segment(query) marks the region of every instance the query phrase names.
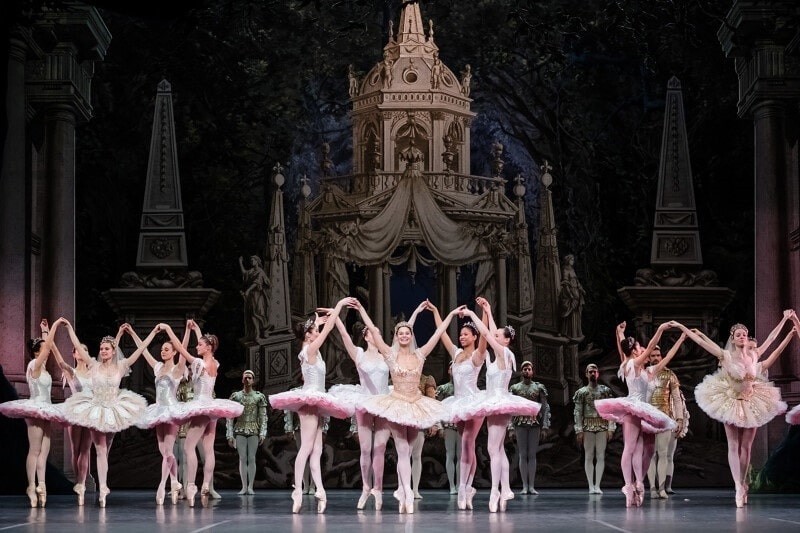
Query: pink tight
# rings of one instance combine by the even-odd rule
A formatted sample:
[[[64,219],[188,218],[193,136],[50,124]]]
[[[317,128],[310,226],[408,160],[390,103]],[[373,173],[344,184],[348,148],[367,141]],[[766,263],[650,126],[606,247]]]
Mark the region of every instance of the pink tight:
[[[461,442],[460,473],[460,478],[459,482],[460,488],[465,488],[472,485],[477,465],[475,446],[477,435],[485,418],[481,417],[463,422],[463,428],[461,431]]]
[[[29,445],[29,449],[26,461],[26,470],[29,486],[35,486],[37,476],[40,483],[45,483],[45,473],[47,460],[50,448],[50,425],[49,421],[31,418],[26,420]]]
[[[386,447],[390,434],[388,423],[384,420],[364,412],[357,412],[356,416],[358,435],[360,447],[360,463],[363,487],[364,491],[374,488],[381,492],[383,486],[383,479]],[[372,479],[372,484],[370,487],[370,479]]]
[[[294,466],[294,483],[295,491],[303,491],[303,473],[308,462],[312,479],[317,491],[324,493],[324,489],[321,474],[321,467],[320,463],[323,450],[321,418],[314,409],[301,408],[298,414],[300,422],[300,444]]]
[[[196,448],[199,442],[202,446],[204,457],[203,480],[203,486],[210,485],[213,480],[213,474],[215,466],[214,441],[216,433],[216,426],[217,420],[204,416],[200,416],[192,419],[189,426],[184,444],[184,452],[186,459],[186,482],[193,485],[196,481],[198,462]]]
[[[175,442],[177,438],[178,426],[173,424],[162,424],[155,427],[159,450],[162,456],[161,480],[158,488],[159,492],[164,492],[167,476],[171,476],[173,485],[177,483],[177,464],[173,452]]]
[[[746,428],[725,424],[724,426],[727,438],[728,446],[728,457],[729,467],[735,484],[737,488],[741,485],[746,485],[746,478],[750,462],[752,446],[756,434],[757,428]]]
[[[511,417],[507,415],[496,415],[487,418],[488,440],[488,451],[490,459],[491,475],[491,488],[493,492],[502,489],[503,494],[510,492],[509,473],[509,463],[504,444],[508,427]]]
[[[76,483],[84,485],[88,474],[89,467],[90,453],[92,442],[91,431],[87,428],[80,426],[69,426],[68,431],[70,440],[72,455],[72,464],[76,479]]]
[[[395,424],[391,424],[390,427],[392,435],[395,441],[395,447],[397,451],[397,461],[398,483],[400,495],[403,501],[413,500],[411,473],[411,444],[417,436],[419,432],[418,428]]]

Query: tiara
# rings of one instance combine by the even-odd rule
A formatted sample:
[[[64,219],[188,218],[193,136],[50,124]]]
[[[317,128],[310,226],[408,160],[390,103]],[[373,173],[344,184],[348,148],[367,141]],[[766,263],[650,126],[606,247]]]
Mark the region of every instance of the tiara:
[[[410,323],[406,321],[400,321],[395,325],[394,332],[396,334],[398,330],[402,327],[406,327],[412,330],[412,334],[413,333],[413,329]]]
[[[114,337],[110,336],[105,336],[100,340],[100,344],[107,343],[108,343],[113,347],[111,348],[116,348],[116,341]]]
[[[513,326],[509,325],[506,325],[505,328],[512,340],[513,339],[514,339],[516,334],[514,329]]]
[[[730,329],[730,336],[733,337],[734,332],[739,329],[743,329],[745,332],[749,333],[749,332],[748,328],[744,325],[740,323],[735,323],[737,324],[732,325]]]
[[[476,332],[478,331],[478,329],[476,325],[473,321],[468,321],[463,323],[461,327],[466,327]]]
[[[304,331],[307,331],[311,329],[315,323],[315,317],[311,317],[306,320],[303,326]]]

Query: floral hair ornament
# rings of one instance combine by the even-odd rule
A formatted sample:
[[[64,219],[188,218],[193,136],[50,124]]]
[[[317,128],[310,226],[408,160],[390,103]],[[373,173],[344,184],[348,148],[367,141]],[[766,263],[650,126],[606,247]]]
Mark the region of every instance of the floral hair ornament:
[[[100,340],[100,344],[107,343],[111,345],[114,350],[116,347],[116,342],[114,337],[110,336],[105,336]]]
[[[503,329],[505,329],[509,337],[513,342],[514,339],[516,334],[515,330],[512,325],[508,325]]]
[[[737,324],[732,325],[730,329],[730,337],[732,338],[736,330],[741,329],[745,331],[746,333],[750,333],[749,332],[748,328],[744,325],[740,323],[735,323]]]

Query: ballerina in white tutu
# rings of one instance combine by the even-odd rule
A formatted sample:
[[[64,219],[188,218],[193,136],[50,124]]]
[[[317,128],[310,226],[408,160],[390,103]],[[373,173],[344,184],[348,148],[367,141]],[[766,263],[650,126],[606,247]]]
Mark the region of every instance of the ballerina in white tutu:
[[[219,363],[213,356],[219,345],[218,336],[211,334],[202,334],[199,325],[193,320],[187,320],[186,329],[194,331],[197,341],[197,357],[192,356],[168,324],[162,323],[158,325],[159,329],[166,332],[172,344],[190,366],[194,392],[194,397],[183,405],[186,418],[189,422],[184,447],[187,468],[185,481],[187,485],[185,492],[190,507],[194,507],[194,501],[197,491],[196,479],[198,462],[196,448],[200,442],[204,454],[203,477],[201,496],[206,501],[210,494],[215,464],[214,444],[218,418],[235,418],[243,413],[242,404],[223,399],[217,399],[213,397],[215,381],[218,375]]]
[[[129,372],[130,368],[141,355],[143,348],[139,348],[127,359],[118,347],[119,340],[125,332],[126,324],[120,327],[116,338],[104,337],[100,342],[99,355],[97,360],[91,359],[87,353],[82,353],[81,358],[90,362],[90,386],[67,399],[63,405],[64,416],[70,424],[89,428],[96,454],[99,490],[98,500],[101,507],[105,507],[106,497],[110,492],[107,485],[108,456],[115,434],[134,425],[143,416],[147,403],[143,397],[130,391],[120,388],[120,382]],[[83,347],[69,322],[65,322],[75,350],[83,351]],[[153,332],[146,342],[152,341]]]
[[[47,321],[43,319],[40,325],[42,330],[43,338],[32,339],[29,346],[32,358],[26,369],[26,378],[30,395],[29,399],[8,401],[0,405],[0,414],[10,418],[23,418],[26,423],[29,448],[26,460],[26,470],[28,485],[26,491],[31,507],[45,507],[47,494],[45,478],[46,466],[50,448],[51,430],[51,422],[63,423],[64,419],[61,412],[51,401],[52,378],[46,369],[46,364],[50,354],[56,330],[65,320],[60,318],[53,325],[52,331],[48,332]]]
[[[788,411],[785,418],[788,424],[793,425],[800,425],[800,403]],[[800,339],[800,318],[799,320],[795,312],[793,310],[791,318],[794,324],[794,330]]]
[[[78,425],[66,425],[70,441],[71,461],[76,482],[72,489],[78,495],[78,506],[84,505],[85,485],[89,470],[92,441],[90,428]],[[90,367],[92,358],[88,355],[89,351],[85,344],[81,344],[80,350],[73,347],[72,354],[75,363],[74,367],[66,363],[56,345],[52,344],[52,351],[61,370],[63,379],[69,387],[72,395],[85,391],[89,393],[91,389],[91,378]]]
[[[184,359],[179,357],[176,364],[175,359],[178,355],[178,350],[172,341],[167,341],[162,344],[160,352],[161,361],[157,361],[144,345],[143,356],[154,372],[155,380],[156,402],[148,406],[143,417],[136,425],[143,429],[155,428],[159,450],[162,456],[161,479],[156,492],[156,504],[163,505],[165,497],[165,487],[168,476],[171,481],[170,495],[173,504],[177,503],[182,486],[177,480],[177,464],[174,454],[174,447],[180,425],[188,419],[186,404],[177,400],[177,389],[186,371]],[[142,347],[144,343],[129,325],[126,329],[138,346]],[[161,331],[160,325],[156,325],[153,332],[157,333]],[[188,342],[188,328],[184,336],[184,343]]]
[[[340,312],[345,305],[352,306],[356,299],[347,297],[340,300],[329,314],[322,316],[318,314],[296,325],[295,334],[302,342],[302,348],[298,356],[301,363],[303,386],[299,389],[295,389],[269,396],[269,401],[273,408],[293,411],[297,412],[300,419],[300,432],[301,442],[294,465],[294,489],[291,496],[293,501],[292,512],[299,513],[302,504],[303,474],[307,461],[316,487],[317,513],[322,513],[326,510],[327,499],[322,479],[320,461],[323,449],[322,440],[322,417],[349,418],[354,412],[348,403],[325,392],[326,365],[319,351],[323,343],[335,325]]]
[[[374,333],[366,325],[362,326],[359,332],[367,346],[366,351],[354,344],[339,316],[336,316],[336,325],[348,354],[355,364],[359,377],[360,385],[337,385],[330,388],[330,394],[346,401],[355,408],[367,397],[380,394],[389,394],[389,368],[374,340]],[[390,436],[388,421],[361,410],[355,412],[358,439],[360,447],[360,463],[362,479],[362,493],[357,503],[357,509],[363,510],[370,495],[374,498],[376,511],[382,509],[382,494],[386,444]],[[424,302],[415,311],[410,321],[424,308]],[[363,306],[358,308],[363,312]]]
[[[393,343],[390,348],[381,338],[377,329],[357,300],[354,306],[358,308],[364,322],[373,333],[373,339],[388,364],[393,385],[392,393],[370,396],[356,409],[384,419],[388,421],[397,451],[398,488],[393,495],[398,500],[400,513],[414,513],[414,498],[411,475],[411,445],[421,429],[426,429],[434,426],[441,420],[446,419],[446,412],[441,403],[421,394],[419,387],[420,378],[426,357],[433,350],[452,319],[463,307],[456,308],[448,314],[425,345],[417,349],[412,329],[408,322],[400,322],[395,326]]]
[[[479,412],[485,400],[486,392],[478,389],[477,383],[478,375],[485,361],[487,340],[479,335],[477,327],[474,322],[465,322],[460,326],[458,339],[460,347],[457,348],[446,334],[442,334],[440,341],[451,358],[451,368],[454,387],[454,395],[443,400],[442,404],[446,411],[446,421],[458,424],[461,438],[457,507],[462,510],[472,509],[472,500],[477,491],[472,485],[477,467],[475,443],[485,417]],[[442,323],[438,310],[431,302],[426,301],[427,307],[433,314],[437,327]]]
[[[648,383],[651,375],[655,375],[668,364],[677,351],[675,346],[659,364],[645,368],[651,353],[665,330],[676,325],[670,321],[659,326],[649,344],[644,348],[632,337],[624,337],[626,322],[617,325],[617,343],[621,364],[618,375],[628,384],[628,397],[596,400],[595,407],[599,415],[606,419],[623,425],[624,446],[621,460],[621,464],[625,485],[622,490],[626,497],[626,508],[632,505],[641,506],[644,496],[644,480],[654,448],[654,433],[676,429],[675,422],[657,408],[649,404],[648,391]]]
[[[481,296],[475,300],[483,311],[483,317],[480,321],[473,311],[467,310],[463,314],[472,318],[480,333],[495,353],[494,361],[486,357],[486,391],[487,401],[480,413],[486,416],[488,435],[488,452],[490,457],[491,479],[491,489],[489,503],[489,512],[497,512],[499,506],[500,510],[505,511],[507,501],[515,497],[510,487],[510,467],[504,444],[507,430],[513,416],[537,417],[542,405],[511,393],[508,388],[512,373],[516,370],[516,362],[514,354],[508,347],[514,338],[515,332],[509,325],[498,329],[494,321],[489,302]]]
[[[695,389],[695,396],[698,406],[712,418],[724,424],[728,445],[728,462],[735,485],[735,502],[737,507],[743,507],[747,502],[748,483],[747,479],[753,442],[758,428],[786,411],[787,405],[781,399],[780,389],[767,380],[766,371],[776,360],[794,335],[794,331],[790,332],[768,358],[759,363],[760,357],[778,336],[785,323],[791,318],[793,311],[787,310],[779,323],[772,331],[763,345],[757,348],[751,345],[747,328],[741,324],[734,324],[730,329],[730,335],[724,349],[698,330],[690,330],[681,324],[674,323],[702,348],[719,359],[720,367],[716,372],[707,376]]]

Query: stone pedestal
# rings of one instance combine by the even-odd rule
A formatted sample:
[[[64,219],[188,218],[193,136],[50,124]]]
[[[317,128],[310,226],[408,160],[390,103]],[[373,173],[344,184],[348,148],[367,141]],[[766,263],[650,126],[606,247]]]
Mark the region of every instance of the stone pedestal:
[[[247,367],[254,371],[256,383],[260,385],[262,392],[269,394],[285,391],[296,385],[293,376],[296,358],[290,347],[294,338],[292,334],[285,333],[281,334],[271,335],[265,339],[251,340],[241,340],[246,355]]]
[[[571,400],[570,384],[567,378],[570,374],[575,375],[578,363],[577,358],[577,350],[568,350],[568,339],[545,332],[533,330],[530,334],[533,346],[534,380],[543,383],[547,389],[549,402],[554,405],[567,405]]]

